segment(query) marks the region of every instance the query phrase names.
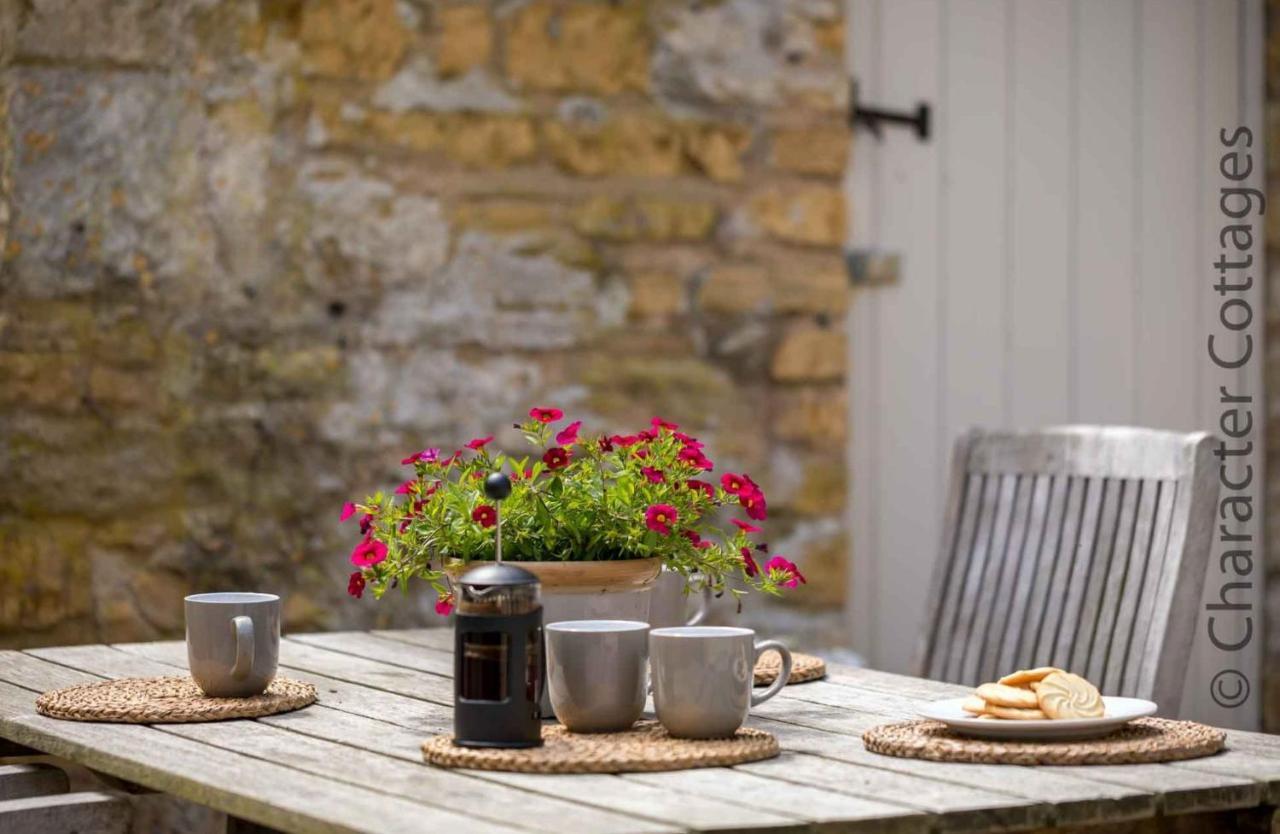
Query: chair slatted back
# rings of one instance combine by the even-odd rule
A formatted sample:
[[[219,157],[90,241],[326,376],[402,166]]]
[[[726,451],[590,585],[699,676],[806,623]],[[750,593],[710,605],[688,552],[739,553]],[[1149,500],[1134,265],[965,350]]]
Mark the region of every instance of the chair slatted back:
[[[1020,668],[1051,664],[1083,674],[1105,693],[1154,699],[1168,715],[1177,711],[1214,529],[1219,480],[1210,435],[1108,427],[1068,427],[1035,432],[969,432],[955,443],[940,562],[934,572],[929,623],[921,653],[920,672],[927,677],[974,685]]]

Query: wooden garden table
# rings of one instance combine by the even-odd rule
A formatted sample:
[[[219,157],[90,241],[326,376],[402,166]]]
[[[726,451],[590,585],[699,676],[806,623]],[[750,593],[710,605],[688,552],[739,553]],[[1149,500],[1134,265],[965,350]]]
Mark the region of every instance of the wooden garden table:
[[[302,711],[254,720],[156,726],[97,724],[51,720],[35,713],[33,701],[39,691],[110,677],[174,674],[187,666],[183,642],[83,646],[0,652],[0,737],[71,760],[112,776],[213,807],[242,820],[293,832],[437,832],[486,834],[511,831],[586,834],[694,831],[849,831],[1016,830],[1108,824],[1107,830],[1270,830],[1272,807],[1280,802],[1280,736],[1231,732],[1226,752],[1211,758],[1172,764],[1041,768],[939,763],[883,757],[864,750],[859,735],[874,724],[913,716],[916,703],[964,691],[951,685],[868,670],[834,667],[828,680],[792,686],[756,711],[750,722],[777,735],[785,752],[776,759],[734,767],[626,775],[541,775],[442,770],[422,764],[419,744],[426,736],[451,729],[451,633],[449,629],[293,635],[281,643],[282,673],[317,685],[320,703]]]

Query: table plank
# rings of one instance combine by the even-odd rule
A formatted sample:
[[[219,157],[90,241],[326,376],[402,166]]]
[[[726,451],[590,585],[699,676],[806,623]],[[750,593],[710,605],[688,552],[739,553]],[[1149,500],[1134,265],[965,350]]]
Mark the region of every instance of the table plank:
[[[470,813],[496,823],[544,832],[560,833],[566,816],[573,816],[576,829],[601,833],[672,831],[676,828],[501,786],[455,771],[423,766],[419,746],[424,736],[407,728],[396,734],[386,732],[392,726],[345,714],[318,703],[308,709],[255,720],[156,726],[160,730],[345,783],[377,785],[381,791],[439,807],[468,807]],[[31,651],[41,657],[101,677],[172,675],[179,669],[105,646],[79,646]],[[23,674],[36,680],[42,671],[33,664],[47,662],[33,657]],[[315,732],[317,726],[327,727],[327,732]],[[302,726],[313,732],[295,732]],[[376,745],[361,744],[367,739]]]
[[[654,785],[630,784],[616,776],[593,777],[589,791],[583,787],[586,777],[491,773],[464,771],[470,777],[493,784],[495,793],[514,788],[571,801],[588,817],[600,809],[620,810],[671,826],[707,831],[754,830],[764,828],[783,830],[804,829],[809,822],[823,822],[823,828],[832,821],[811,819],[808,814],[779,812],[768,803],[730,802],[703,795],[688,796]],[[316,707],[294,713],[257,720],[278,723],[298,732],[314,734],[388,754],[404,755],[407,750],[414,761],[420,761],[418,746],[425,736],[415,728],[404,727],[405,712],[398,710],[387,711],[374,706],[365,711],[367,715],[319,713]],[[909,810],[875,801],[864,801],[848,810],[839,830],[856,830],[851,824],[860,820],[867,822],[867,830],[878,830],[882,821],[911,816]],[[434,732],[447,732],[453,722],[451,709],[427,701],[414,701],[418,709],[427,711],[436,725]],[[169,663],[185,668],[185,649],[178,643],[165,645],[163,655]],[[155,654],[154,644],[134,644],[118,648]],[[569,815],[561,814],[559,822],[572,818],[578,830],[578,811]],[[388,675],[380,673],[375,679],[385,683]],[[136,665],[129,674],[143,673]],[[419,767],[425,771],[444,772],[433,768]],[[175,668],[165,667],[165,673],[172,673]],[[158,670],[150,669],[145,673],[158,674]]]
[[[346,786],[337,792],[332,781],[162,732],[149,726],[60,721],[34,713],[34,689],[12,682],[7,661],[12,652],[0,652],[0,734],[26,745],[155,790],[167,792],[253,822],[285,830],[344,834],[369,831],[372,822],[380,832],[419,832],[426,826],[484,834],[498,834],[511,828],[394,797],[368,787]],[[59,678],[58,686],[95,679],[66,669]]]

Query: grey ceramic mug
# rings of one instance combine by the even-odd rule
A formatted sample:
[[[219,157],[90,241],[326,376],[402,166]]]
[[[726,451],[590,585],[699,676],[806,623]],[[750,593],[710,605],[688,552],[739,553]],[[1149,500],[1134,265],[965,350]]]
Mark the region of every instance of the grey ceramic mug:
[[[751,629],[732,627],[695,627],[656,628],[650,632],[650,651],[655,709],[659,720],[672,736],[683,738],[720,738],[732,736],[747,718],[750,708],[767,700],[780,691],[789,678],[792,664],[789,650],[778,641],[755,642],[755,633]],[[769,650],[778,651],[782,659],[781,673],[772,685],[760,694],[753,693],[755,663],[760,654]]]
[[[629,729],[643,712],[647,692],[648,624],[641,621],[615,620],[579,620],[551,623],[545,626],[550,701],[557,718],[572,732],[615,732]]]
[[[206,695],[216,697],[246,697],[262,693],[276,676],[280,636],[280,598],[274,594],[229,592],[197,594],[185,597],[186,635],[190,673]]]

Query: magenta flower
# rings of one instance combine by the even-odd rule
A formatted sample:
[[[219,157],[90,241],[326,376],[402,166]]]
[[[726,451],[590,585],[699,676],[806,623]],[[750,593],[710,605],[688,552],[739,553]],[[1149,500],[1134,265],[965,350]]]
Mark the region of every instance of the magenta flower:
[[[748,577],[753,577],[757,576],[759,572],[759,568],[751,553],[750,549],[746,547],[741,547],[740,552],[743,563],[744,571]]]
[[[356,511],[356,506],[351,502],[347,502],[343,504],[340,516],[340,522],[344,522],[353,516]]]
[[[774,556],[765,566],[766,571],[772,574],[776,572],[784,574],[785,578],[779,580],[779,583],[788,588],[795,588],[801,583],[808,584],[806,579],[794,563],[781,556]]]
[[[411,494],[417,491],[419,482],[415,479],[408,479],[396,488],[395,494],[400,495],[406,495]]]
[[[551,423],[563,418],[563,411],[557,408],[545,408],[535,407],[530,409],[529,416],[534,420],[544,423]]]
[[[732,523],[745,533],[757,533],[762,531],[762,528],[747,522],[736,519],[731,519],[731,523]]]
[[[465,445],[467,449],[474,450],[481,450],[484,446],[493,441],[494,437],[492,436],[487,436],[482,438],[475,438],[471,440]]]
[[[651,419],[651,424],[654,430],[663,429],[674,431],[679,428],[678,424],[667,421],[657,416],[656,416]]]
[[[366,581],[361,571],[356,571],[350,574],[347,591],[349,595],[358,599],[362,597],[366,585]]]
[[[749,483],[749,479],[742,475],[731,473],[726,473],[721,476],[721,486],[728,494],[739,494]]]
[[[371,513],[367,513],[361,517],[359,524],[361,535],[368,535],[369,531],[372,529],[374,516]]]
[[[435,448],[429,448],[414,454],[401,460],[401,465],[408,465],[420,462],[428,463],[434,462],[438,459],[439,449]]]
[[[443,616],[448,616],[452,611],[454,607],[454,595],[450,593],[439,598],[435,605],[435,610],[438,615]]]
[[[654,504],[647,508],[645,516],[646,525],[649,529],[665,535],[671,535],[671,524],[677,521],[679,517],[678,511],[674,507],[664,504]]]
[[[703,492],[708,499],[714,499],[715,493],[713,485],[708,482],[696,479],[689,479],[685,482],[689,488]]]
[[[642,468],[642,473],[649,482],[655,484],[665,482],[665,477],[661,471],[651,466],[646,466]]]
[[[388,548],[383,542],[370,538],[366,538],[354,548],[350,556],[350,563],[358,567],[369,567],[379,564],[387,558]]]
[[[485,528],[493,527],[496,523],[497,519],[497,513],[495,508],[489,505],[479,505],[473,511],[471,515],[472,520],[478,523]]]
[[[625,448],[635,445],[640,442],[642,438],[637,435],[618,435],[616,434],[609,437],[610,444]]]
[[[758,521],[763,521],[767,519],[767,507],[764,495],[758,488],[745,489],[739,493],[739,502],[746,512],[749,518]]]
[[[608,436],[601,436],[598,441],[600,452],[605,453],[613,451],[614,447],[612,438]]]
[[[577,441],[579,430],[583,422],[579,420],[571,423],[554,436],[556,443],[565,446],[572,445]]]
[[[542,459],[549,469],[554,470],[560,469],[568,465],[571,456],[568,450],[560,447],[554,447],[547,450],[544,454]]]
[[[676,458],[704,471],[709,471],[715,468],[712,461],[705,456],[700,447],[691,445],[687,445],[681,449]]]

